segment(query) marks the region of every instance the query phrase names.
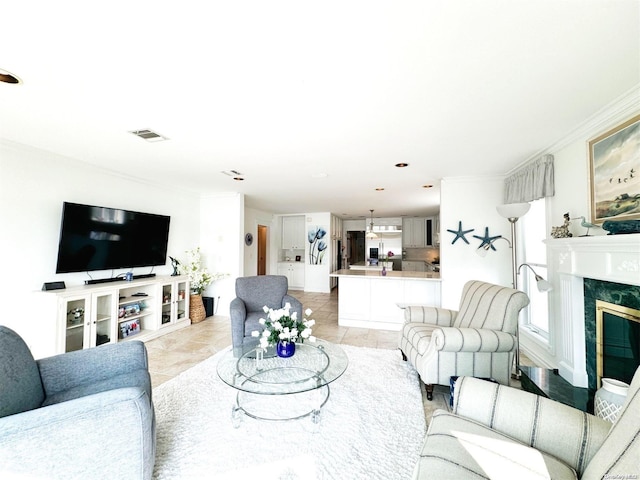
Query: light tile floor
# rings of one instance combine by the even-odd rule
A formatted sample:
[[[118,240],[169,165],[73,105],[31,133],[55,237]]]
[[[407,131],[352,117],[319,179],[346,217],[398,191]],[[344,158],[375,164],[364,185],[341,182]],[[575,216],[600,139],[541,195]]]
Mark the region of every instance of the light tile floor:
[[[146,343],[153,386],[157,386],[230,345],[231,341],[230,317],[215,315],[198,323],[150,341]],[[316,293],[307,293],[300,291],[290,291],[289,293],[299,299],[303,305],[303,310],[310,308],[313,312],[311,316],[316,322],[313,332],[315,336],[334,343],[375,348],[397,349],[399,332],[393,331],[345,327],[338,326],[338,292],[335,288],[330,294]]]

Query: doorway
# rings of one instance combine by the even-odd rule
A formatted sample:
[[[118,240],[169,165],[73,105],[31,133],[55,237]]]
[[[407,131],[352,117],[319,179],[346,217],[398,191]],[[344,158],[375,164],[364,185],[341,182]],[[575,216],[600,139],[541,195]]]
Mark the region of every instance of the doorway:
[[[263,225],[258,225],[257,260],[257,275],[266,275],[266,265],[267,243],[268,227]]]
[[[352,264],[365,263],[365,231],[347,231],[348,255],[348,263]]]

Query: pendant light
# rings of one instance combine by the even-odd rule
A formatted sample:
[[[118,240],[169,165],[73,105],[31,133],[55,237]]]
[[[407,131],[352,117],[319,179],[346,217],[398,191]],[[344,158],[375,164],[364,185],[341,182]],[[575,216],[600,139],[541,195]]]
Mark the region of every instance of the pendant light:
[[[372,209],[370,210],[371,214],[371,219],[369,231],[366,235],[366,238],[373,239],[375,239],[379,237],[374,233],[373,229],[374,227],[373,218],[373,214],[374,210]]]

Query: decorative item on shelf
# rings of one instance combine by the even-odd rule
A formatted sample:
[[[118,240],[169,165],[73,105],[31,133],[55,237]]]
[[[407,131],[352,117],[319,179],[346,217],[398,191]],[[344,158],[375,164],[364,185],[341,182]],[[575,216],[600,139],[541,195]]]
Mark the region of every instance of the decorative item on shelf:
[[[458,230],[454,230],[448,229],[447,231],[454,234],[455,238],[453,239],[452,244],[455,244],[458,239],[462,239],[465,243],[469,244],[469,242],[465,237],[466,234],[471,232],[475,229],[463,230],[461,221],[459,221]]]
[[[570,218],[569,213],[564,213],[564,221],[563,225],[558,227],[552,226],[551,237],[554,238],[568,238],[572,237],[572,233],[569,232]]]
[[[119,338],[122,339],[135,335],[141,332],[140,318],[130,320],[121,322],[119,325]]]
[[[191,322],[196,323],[200,322],[206,318],[206,312],[202,298],[202,294],[206,287],[216,280],[226,277],[228,274],[222,273],[210,274],[207,269],[202,266],[200,247],[187,251],[187,263],[179,263],[179,273],[187,275],[189,279],[191,292],[189,310]]]
[[[594,412],[596,416],[612,423],[615,423],[625,401],[629,386],[627,383],[613,379],[607,378],[602,378],[602,387],[596,391],[594,401]]]
[[[628,220],[624,221],[605,221],[602,226],[603,229],[609,232],[608,235],[610,235],[640,233],[640,220]]]
[[[589,234],[589,230],[592,228],[602,228],[597,225],[590,223],[586,221],[584,216],[578,216],[580,217],[575,217],[571,219],[574,220],[581,219],[581,226],[587,229],[586,234],[580,236],[592,236],[590,235]]]
[[[387,274],[386,266],[384,264],[381,271],[381,275],[384,276],[388,275]]]
[[[77,325],[83,322],[84,318],[84,309],[82,308],[75,308],[67,312],[68,318],[68,323],[71,325]]]
[[[255,330],[250,334],[254,337],[259,338],[259,347],[265,350],[270,346],[276,346],[276,352],[278,356],[287,357],[292,356],[295,351],[295,346],[287,347],[287,344],[293,344],[297,341],[303,343],[305,339],[315,343],[315,337],[311,335],[313,325],[315,325],[315,320],[307,318],[312,314],[312,309],[306,309],[305,312],[307,319],[297,319],[297,312],[290,313],[291,307],[290,303],[286,303],[284,307],[280,309],[271,309],[264,305],[263,310],[267,315],[267,318],[260,318],[259,323],[264,326],[263,332]]]
[[[180,263],[176,258],[169,256],[173,269],[171,276],[177,276],[178,274],[178,270]]]

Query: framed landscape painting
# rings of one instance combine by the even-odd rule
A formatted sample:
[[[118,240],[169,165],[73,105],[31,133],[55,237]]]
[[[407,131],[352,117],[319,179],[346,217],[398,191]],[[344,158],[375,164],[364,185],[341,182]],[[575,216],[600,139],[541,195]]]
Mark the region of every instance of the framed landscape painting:
[[[589,155],[590,171],[591,219],[593,223],[601,223],[607,220],[623,220],[640,219],[640,114],[597,137],[589,142]]]

